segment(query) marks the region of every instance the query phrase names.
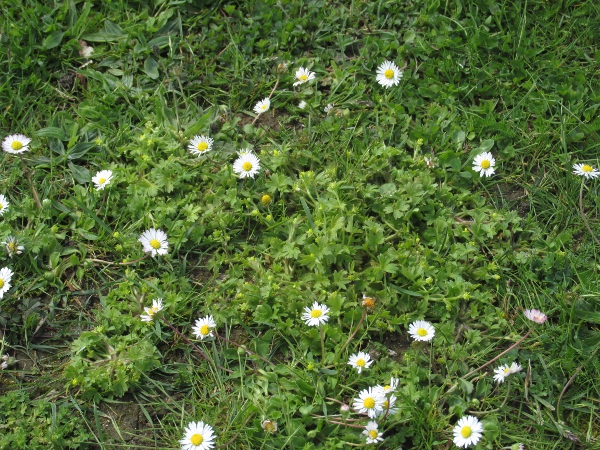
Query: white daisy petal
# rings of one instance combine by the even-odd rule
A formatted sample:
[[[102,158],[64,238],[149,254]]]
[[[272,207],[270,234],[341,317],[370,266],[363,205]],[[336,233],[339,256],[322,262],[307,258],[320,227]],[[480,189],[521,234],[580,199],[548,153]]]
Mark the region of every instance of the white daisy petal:
[[[383,405],[386,399],[381,390],[375,387],[369,387],[368,389],[362,390],[359,394],[358,398],[353,399],[353,409],[359,413],[366,414],[371,418],[376,418],[383,409]]]
[[[600,171],[589,164],[580,163],[578,164],[574,164],[573,167],[574,170],[573,173],[580,176],[584,177],[588,179],[592,179],[600,176]]]
[[[453,430],[454,438],[454,444],[457,446],[466,448],[477,443],[482,437],[483,426],[475,416],[465,416],[459,420]]]
[[[215,139],[202,135],[200,136],[195,136],[190,142],[188,146],[188,150],[194,155],[199,156],[203,155],[211,150]]]
[[[141,320],[145,322],[149,322],[153,321],[156,315],[163,309],[163,305],[162,298],[158,298],[153,300],[152,307],[148,307],[144,308],[145,314],[140,315]]]
[[[365,429],[362,434],[366,435],[366,444],[374,444],[383,441],[382,433],[378,429],[378,424],[373,421],[369,421],[365,427]]]
[[[410,325],[408,331],[412,338],[418,341],[428,341],[434,338],[435,330],[431,323],[424,321],[416,321]]]
[[[9,201],[8,200],[4,195],[0,194],[0,216],[2,216],[8,209],[10,205]]]
[[[547,319],[547,316],[542,312],[536,309],[526,309],[528,310],[524,310],[524,315],[530,320],[535,322],[539,324],[543,324]]]
[[[238,174],[240,178],[251,177],[253,179],[260,169],[260,162],[256,155],[253,154],[248,148],[239,152],[239,156],[237,160],[233,163],[233,169],[234,173]]]
[[[481,177],[487,176],[491,176],[495,173],[494,168],[495,164],[495,160],[490,152],[483,152],[475,157],[473,164],[473,170],[479,173]]]
[[[398,85],[403,75],[403,73],[394,62],[386,61],[380,65],[377,70],[377,75],[376,79],[379,84],[387,89],[392,86]]]
[[[358,373],[361,373],[363,369],[369,368],[373,361],[368,353],[364,352],[359,352],[356,354],[351,355],[347,364],[350,365],[356,369]]]
[[[328,314],[330,310],[328,307],[315,301],[311,307],[305,307],[301,318],[303,319],[308,326],[319,326],[325,324],[329,318]]]
[[[138,240],[142,243],[144,252],[150,253],[153,258],[157,255],[164,255],[168,253],[168,246],[167,235],[162,230],[158,229],[151,228],[143,233]]]
[[[202,421],[189,423],[185,429],[184,437],[179,441],[181,445],[181,450],[209,450],[215,447],[215,442],[216,436],[212,427]]]
[[[28,146],[31,141],[31,139],[21,134],[13,134],[15,135],[10,135],[5,138],[2,143],[2,147],[5,152],[13,154],[20,154],[25,152],[29,150]]]
[[[5,268],[0,269],[0,298],[3,298],[4,294],[11,288],[11,286],[10,282],[14,274],[11,269],[5,267]]]
[[[254,112],[257,114],[260,114],[265,112],[269,110],[270,106],[270,99],[268,98],[264,98],[264,99],[258,102],[257,103],[254,108]]]
[[[197,339],[203,340],[206,338],[213,337],[213,329],[216,328],[216,324],[211,314],[203,318],[200,318],[196,320],[194,327],[191,328]]]
[[[307,82],[314,79],[315,77],[315,73],[308,70],[308,69],[300,67],[297,71],[296,70],[295,77],[297,81],[292,86],[296,86]]]
[[[92,182],[96,185],[96,189],[97,191],[102,190],[109,184],[112,178],[113,174],[113,172],[109,170],[101,170],[103,171],[99,171],[92,179]]]
[[[24,246],[20,245],[19,244],[17,238],[13,237],[14,236],[9,236],[4,243],[3,241],[2,244],[3,246],[4,244],[9,257],[11,258],[16,254],[21,254],[24,249]]]

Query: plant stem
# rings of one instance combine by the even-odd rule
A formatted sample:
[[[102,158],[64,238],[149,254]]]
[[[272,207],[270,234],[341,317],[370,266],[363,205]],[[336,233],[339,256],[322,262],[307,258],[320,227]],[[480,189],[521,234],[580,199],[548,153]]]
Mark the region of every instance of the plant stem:
[[[579,201],[579,208],[580,214],[582,218],[587,229],[596,243],[596,244],[600,245],[600,240],[596,237],[589,224],[583,208],[583,191],[585,178],[583,178],[582,181],[580,190]]]
[[[280,76],[278,76],[275,84],[268,98],[270,100],[274,92],[278,85],[280,78]],[[258,114],[255,118],[252,123],[253,126],[260,116],[260,114]]]
[[[337,352],[338,355],[342,353],[342,352],[347,346],[356,334],[358,330],[362,324],[367,315],[367,310],[365,309],[354,331],[343,345]]]
[[[216,365],[220,369],[229,373],[233,373],[233,371],[225,368],[214,362],[196,345],[192,342],[184,335],[177,329],[167,320],[164,318],[162,318],[163,322],[164,322],[180,337],[188,344],[193,348],[207,361]]]
[[[320,338],[321,342],[321,346],[322,354],[321,363],[323,364],[325,359],[325,355],[324,336],[323,329],[322,325],[319,325]]]
[[[22,155],[19,154],[20,159],[22,164],[23,170],[25,174],[31,188],[34,199],[37,205],[40,210],[42,209],[42,205],[39,198],[38,194],[32,182],[30,174],[22,156]]]
[[[274,363],[268,360],[254,352],[248,349],[247,347],[230,340],[220,335],[213,331],[215,336],[220,339],[230,344],[242,349],[249,354],[257,357],[266,363],[271,365],[275,365]]]
[[[110,265],[115,265],[124,266],[134,264],[143,260],[150,256],[150,253],[146,253],[143,257],[133,261],[125,262],[118,263],[104,260],[91,258],[87,258],[86,261],[88,261],[102,263]]]
[[[486,367],[494,362],[514,348],[516,347],[528,337],[532,331],[532,329],[530,329],[521,339],[504,351],[495,357],[491,360],[479,367],[473,370],[464,376],[463,378],[466,378],[476,372]]]

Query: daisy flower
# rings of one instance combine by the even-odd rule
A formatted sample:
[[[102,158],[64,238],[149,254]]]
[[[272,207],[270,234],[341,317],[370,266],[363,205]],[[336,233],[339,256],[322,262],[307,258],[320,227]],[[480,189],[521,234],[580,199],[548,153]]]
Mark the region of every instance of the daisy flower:
[[[536,309],[526,309],[528,310],[524,310],[524,315],[530,320],[535,322],[539,324],[543,324],[547,319],[546,315],[540,311]]]
[[[298,106],[300,109],[304,109],[307,105],[307,103],[303,100],[299,102]]]
[[[202,155],[211,150],[213,145],[214,139],[208,137],[203,135],[193,137],[188,146],[188,150],[194,155],[198,156]]]
[[[435,331],[434,327],[428,322],[424,321],[416,321],[410,325],[408,331],[412,338],[418,341],[429,341],[434,337]]]
[[[389,385],[381,386],[380,387],[380,388],[384,394],[386,394],[394,392],[397,388],[400,379],[392,377]]]
[[[96,185],[96,189],[97,191],[102,190],[109,184],[112,178],[113,172],[109,170],[103,170],[99,172],[92,178],[92,182]]]
[[[202,340],[209,337],[213,337],[212,329],[216,328],[216,324],[211,314],[209,316],[202,318],[196,319],[195,325],[192,329],[193,333],[195,334],[198,339]]]
[[[369,309],[370,309],[374,308],[376,300],[375,302],[375,298],[364,295],[363,296],[361,304],[364,308]]]
[[[378,67],[376,81],[382,86],[386,88],[399,84],[400,80],[403,76],[403,72],[399,69],[395,63],[388,61],[386,61]]]
[[[9,204],[8,200],[4,195],[0,194],[0,216],[4,214],[8,209],[10,204]]]
[[[11,288],[11,286],[10,282],[13,275],[14,274],[11,269],[5,267],[5,268],[0,269],[0,298],[3,298],[4,294]]]
[[[473,162],[473,170],[479,173],[481,177],[486,176],[492,176],[494,173],[495,160],[490,152],[485,152],[476,156]]]
[[[215,447],[215,443],[214,441],[216,437],[213,429],[211,426],[201,421],[199,422],[190,422],[185,429],[185,435],[180,441],[182,450],[208,450]]]
[[[278,429],[278,426],[276,422],[272,420],[268,419],[264,419],[261,424],[262,429],[267,433],[272,434],[276,433]]]
[[[314,302],[312,307],[305,307],[304,310],[305,311],[302,315],[302,320],[304,320],[308,326],[318,326],[322,325],[327,322],[329,318],[328,314],[330,310],[326,305]]]
[[[347,364],[355,368],[359,374],[362,372],[362,369],[367,369],[373,362],[369,354],[365,352],[359,352],[356,354],[351,355]]]
[[[358,398],[353,399],[353,409],[360,413],[367,414],[371,418],[375,418],[383,410],[383,404],[386,399],[378,388],[370,387],[361,391]]]
[[[21,254],[24,249],[24,246],[20,245],[18,245],[18,241],[16,237],[9,236],[5,242],[1,242],[3,246],[4,244],[9,257],[11,257],[16,254]]]
[[[256,155],[252,151],[248,149],[244,149],[239,152],[239,156],[237,160],[233,163],[233,169],[234,173],[239,174],[240,178],[250,177],[254,178],[259,171],[260,167],[260,162]]]
[[[494,370],[495,375],[494,376],[494,380],[499,384],[504,382],[506,377],[514,373],[518,372],[523,368],[518,364],[514,362],[510,365],[502,365]]]
[[[269,97],[257,102],[257,103],[254,108],[254,112],[257,114],[260,114],[265,112],[269,110],[270,106],[270,101]]]
[[[15,135],[10,135],[5,138],[2,143],[2,147],[5,152],[13,154],[20,154],[25,152],[29,150],[28,146],[31,141],[31,139],[21,134],[13,134]]]
[[[391,415],[395,414],[398,410],[398,408],[394,407],[395,401],[398,399],[392,394],[384,400],[382,407],[382,411],[378,414],[380,415],[387,414],[387,415]]]
[[[327,114],[328,114],[332,111],[334,107],[334,103],[330,103],[324,108],[324,112]]]
[[[366,444],[372,444],[383,441],[382,433],[378,429],[378,424],[373,421],[369,421],[365,427],[365,429],[362,434],[366,435]]]
[[[580,176],[590,179],[596,178],[596,177],[600,176],[600,172],[595,168],[588,164],[583,164],[574,164],[573,167],[574,170],[573,173]]]
[[[471,445],[475,445],[481,439],[483,427],[477,418],[469,415],[461,418],[453,429],[454,437],[454,444],[457,446],[466,448]]]
[[[168,253],[168,246],[167,235],[162,230],[158,229],[151,228],[143,233],[138,240],[142,243],[144,252],[150,253],[153,258],[157,255],[164,255]]]
[[[311,80],[315,78],[315,73],[308,70],[308,69],[300,67],[297,71],[296,70],[295,77],[297,81],[292,85],[295,86],[302,84]]]
[[[148,307],[144,308],[145,314],[140,315],[141,320],[145,322],[149,322],[153,321],[155,315],[157,315],[163,308],[162,298],[158,298],[153,300],[152,307]]]

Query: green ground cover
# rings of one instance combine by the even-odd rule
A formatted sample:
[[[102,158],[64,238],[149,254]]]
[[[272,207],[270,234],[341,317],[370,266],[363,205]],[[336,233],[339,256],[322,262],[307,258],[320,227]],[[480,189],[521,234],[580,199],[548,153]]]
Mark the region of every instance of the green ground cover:
[[[173,448],[208,449],[329,449],[362,446],[396,449],[456,448],[462,441],[471,448],[600,449],[600,285],[599,281],[600,181],[592,176],[600,164],[600,91],[598,35],[600,8],[597,2],[391,1],[262,1],[246,2],[178,1],[28,2],[0,1],[0,137],[9,149],[0,155],[0,354],[5,355],[0,376],[0,448]],[[388,60],[400,78],[386,87],[377,82],[377,69]],[[495,161],[493,176],[482,176],[472,166],[489,152]],[[212,139],[209,151],[189,151],[195,135]],[[168,247],[160,256],[161,235],[139,240],[151,228],[165,232]],[[190,423],[201,421],[214,429],[214,440],[207,431],[185,431]],[[358,410],[373,396],[379,413],[369,417]],[[26,153],[9,139],[15,133],[31,138]],[[271,106],[258,115],[254,106],[267,97]],[[295,75],[301,67],[315,74],[306,82]],[[529,320],[530,310],[545,312],[548,320]],[[244,148],[259,158],[243,167]],[[590,177],[573,174],[575,163]],[[417,320],[422,334],[408,333]]]

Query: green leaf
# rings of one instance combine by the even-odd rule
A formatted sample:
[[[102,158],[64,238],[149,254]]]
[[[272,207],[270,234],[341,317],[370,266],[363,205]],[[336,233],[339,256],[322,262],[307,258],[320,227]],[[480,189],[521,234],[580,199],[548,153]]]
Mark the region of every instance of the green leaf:
[[[158,67],[158,63],[155,59],[150,56],[149,55],[145,61],[144,66],[144,68],[145,72],[149,78],[153,79],[157,79],[159,76]]]
[[[51,49],[57,47],[61,42],[65,33],[66,32],[56,31],[45,38],[42,45],[44,49]]]
[[[127,35],[120,26],[106,19],[105,24],[105,30],[99,32],[86,35],[81,39],[91,42],[112,42],[121,40],[126,38]]]
[[[89,170],[83,166],[79,166],[69,162],[68,165],[76,181],[81,184],[86,184],[91,182],[91,178]]]
[[[492,139],[486,139],[488,140],[484,140],[477,149],[478,152],[486,152],[490,150],[493,146],[495,141]]]
[[[49,137],[61,140],[65,140],[67,138],[65,133],[63,129],[56,127],[47,127],[39,130],[34,133],[34,136],[39,137]]]
[[[68,150],[68,154],[67,158],[70,160],[78,159],[84,156],[88,151],[97,145],[93,143],[83,142],[85,143],[80,143],[75,145]]]

